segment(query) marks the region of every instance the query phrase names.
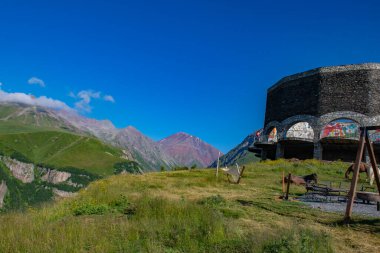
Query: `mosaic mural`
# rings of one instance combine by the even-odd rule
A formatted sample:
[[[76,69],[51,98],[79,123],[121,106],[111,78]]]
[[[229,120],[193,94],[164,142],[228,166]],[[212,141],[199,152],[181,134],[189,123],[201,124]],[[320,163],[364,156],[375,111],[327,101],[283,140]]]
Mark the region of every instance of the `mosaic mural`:
[[[262,135],[263,129],[260,129],[256,131],[254,135],[254,142],[259,141],[262,139],[260,138]]]
[[[290,127],[290,128],[286,133],[286,138],[298,138],[312,140],[314,139],[314,132],[312,128],[308,122],[299,122]]]
[[[277,129],[275,128],[274,127],[270,133],[269,132],[268,138],[268,142],[273,142],[271,143],[276,142],[277,142]]]
[[[370,140],[374,141],[372,142],[380,143],[380,129],[376,130],[372,130],[368,131],[369,136]]]
[[[321,138],[331,137],[340,138],[358,138],[359,136],[359,127],[357,123],[351,120],[345,119],[339,119],[341,120],[336,120],[331,122],[324,127],[321,133],[320,139]]]

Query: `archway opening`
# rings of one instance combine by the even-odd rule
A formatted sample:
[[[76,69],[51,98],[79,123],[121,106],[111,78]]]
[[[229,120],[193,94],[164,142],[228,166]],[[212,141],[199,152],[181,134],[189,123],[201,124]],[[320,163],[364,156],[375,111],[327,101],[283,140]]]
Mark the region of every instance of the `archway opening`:
[[[284,158],[288,159],[295,158],[304,160],[305,159],[313,159],[314,146],[313,141],[314,137],[314,133],[313,129],[308,122],[298,122],[291,126],[286,132],[284,140],[280,143],[282,144],[284,149]]]

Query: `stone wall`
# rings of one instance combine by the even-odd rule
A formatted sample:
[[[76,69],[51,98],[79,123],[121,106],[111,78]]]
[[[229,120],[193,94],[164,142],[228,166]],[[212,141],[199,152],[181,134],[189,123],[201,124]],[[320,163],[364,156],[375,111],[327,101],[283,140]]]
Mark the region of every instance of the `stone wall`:
[[[318,117],[322,115],[338,111],[349,111],[371,116],[380,115],[380,64],[360,64],[356,65],[352,65],[321,68],[301,73],[281,79],[278,83],[268,89],[265,121],[265,125],[272,121],[282,121],[295,115],[309,115]]]
[[[340,119],[348,119],[354,121],[355,126],[363,126],[380,125],[380,64],[357,64],[319,68],[285,77],[268,89],[265,122],[263,130],[258,142],[262,145],[268,142],[269,133],[276,127],[278,141],[269,146],[263,146],[262,154],[269,155],[269,148],[275,149],[275,155],[270,157],[282,157],[289,158],[293,156],[303,159],[312,157],[319,159],[352,161],[355,157],[357,149],[355,143],[359,137],[352,137],[353,141],[349,146],[343,141],[337,141],[332,144],[326,142],[322,143],[321,132],[329,123],[333,122],[329,128],[335,127],[334,121]],[[308,134],[296,133],[304,128],[306,129]],[[375,155],[380,157],[380,143]],[[332,138],[336,137],[337,132],[332,132]],[[301,122],[300,126],[294,125]],[[330,131],[339,131],[333,129]],[[347,131],[351,132],[351,128]]]
[[[307,79],[301,79],[293,80],[285,85],[279,86],[275,89],[267,93],[266,113],[265,118],[265,124],[266,124],[272,121],[282,121],[285,119],[294,115],[300,115],[304,114],[309,115],[318,115],[319,91],[319,86],[318,84],[319,80],[318,76],[313,76],[311,77],[307,77]]]

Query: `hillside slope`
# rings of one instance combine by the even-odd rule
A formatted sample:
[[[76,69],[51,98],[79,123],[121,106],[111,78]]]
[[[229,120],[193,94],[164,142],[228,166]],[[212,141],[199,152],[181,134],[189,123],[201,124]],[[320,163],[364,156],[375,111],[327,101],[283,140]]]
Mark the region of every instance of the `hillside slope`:
[[[50,129],[67,131],[79,133],[81,131],[69,122],[59,116],[54,110],[50,109],[16,103],[6,103],[2,102],[0,105],[0,131],[5,132],[15,132],[14,126],[16,129],[26,129],[29,131],[34,129],[40,131]]]
[[[0,103],[0,132],[7,133],[41,131],[49,130],[69,132],[82,135],[95,137],[109,144],[117,147],[123,149],[124,154],[131,160],[135,160],[141,164],[144,170],[150,171],[159,170],[162,166],[168,169],[180,165],[193,165],[194,163],[203,166],[207,166],[210,159],[214,160],[215,149],[208,144],[204,143],[198,146],[194,145],[191,149],[180,147],[180,145],[176,145],[177,149],[169,148],[165,145],[161,145],[143,134],[132,126],[121,129],[116,128],[109,120],[96,120],[82,116],[73,111],[57,110],[9,102],[7,103]],[[190,160],[188,158],[190,153]]]
[[[0,103],[0,133],[15,133],[53,131],[59,131],[77,134],[84,136],[97,138],[109,144],[117,147],[123,149],[124,155],[130,160],[136,160],[142,165],[145,170],[154,170],[164,166],[168,168],[174,166],[172,159],[165,157],[154,142],[137,131],[131,131],[131,127],[124,129],[117,129],[109,120],[97,120],[84,117],[74,112],[61,110],[56,110],[15,103]]]
[[[254,133],[249,135],[238,145],[226,154],[220,157],[220,166],[231,166],[236,164],[236,163],[240,165],[258,161],[261,160],[252,153],[248,151],[248,147],[253,145],[253,144],[255,140],[255,135]],[[217,160],[214,160],[214,162],[208,167],[214,168],[218,167],[217,166]]]
[[[38,164],[43,164],[58,168],[71,167],[80,168],[99,175],[108,175],[113,174],[113,164],[127,160],[121,158],[123,154],[120,149],[115,148],[105,144],[98,140],[90,137],[71,134],[70,133],[54,131],[44,131],[42,132],[21,133],[9,134],[4,134],[0,133],[0,150],[6,155],[10,155],[15,152],[19,153],[32,162]]]
[[[247,252],[342,252],[346,253],[361,252],[377,252],[380,245],[380,234],[378,230],[380,219],[361,216],[354,216],[355,222],[352,226],[341,225],[343,214],[325,212],[310,208],[300,202],[282,201],[278,198],[281,192],[280,176],[283,170],[302,175],[317,172],[321,180],[329,180],[335,185],[339,184],[339,178],[344,178],[342,167],[348,165],[341,163],[322,163],[315,161],[307,161],[294,164],[281,161],[248,164],[240,185],[230,185],[223,176],[216,179],[214,170],[199,170],[158,173],[149,173],[142,175],[119,175],[95,182],[77,196],[40,209],[35,209],[22,213],[13,213],[0,215],[0,228],[2,232],[0,247],[0,252],[75,252],[190,252]],[[306,192],[303,187],[292,186],[291,193],[297,195]]]
[[[127,172],[134,173],[141,173],[141,168],[135,163],[126,159],[125,154],[119,149],[108,145],[92,137],[77,135],[62,131],[45,130],[41,132],[36,131],[19,133],[0,133],[0,212],[6,210],[20,210],[36,204],[48,201],[56,197],[68,197],[73,195],[79,190],[87,186],[90,182],[105,176]]]
[[[174,159],[177,164],[190,167],[194,165],[201,167],[206,167],[210,165],[217,158],[220,151],[203,141],[197,137],[190,135],[186,133],[180,132],[181,133],[174,134],[158,142],[159,145],[163,151]]]

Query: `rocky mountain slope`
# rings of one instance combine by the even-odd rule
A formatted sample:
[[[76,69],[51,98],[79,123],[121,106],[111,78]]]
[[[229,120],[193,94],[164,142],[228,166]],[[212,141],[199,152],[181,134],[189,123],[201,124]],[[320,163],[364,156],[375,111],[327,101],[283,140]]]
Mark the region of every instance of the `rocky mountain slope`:
[[[156,142],[143,134],[139,131],[131,126],[123,129],[118,129],[108,120],[97,120],[88,118],[80,115],[73,111],[57,110],[15,103],[0,103],[0,132],[10,130],[24,132],[26,128],[28,132],[32,131],[53,130],[65,131],[82,135],[93,136],[107,143],[122,149],[126,158],[130,160],[134,160],[140,163],[145,170],[157,170],[161,167],[172,168],[175,166],[190,166],[194,164],[201,166],[207,166],[210,159],[214,160],[218,157],[214,148],[202,141],[203,145],[198,145],[197,141],[188,142],[186,147],[182,144],[170,139],[166,138],[162,141]],[[175,147],[169,147],[169,143]]]
[[[255,133],[251,133],[253,134],[248,135],[242,142],[226,154],[220,157],[220,166],[230,166],[235,165],[237,162],[239,165],[244,164],[251,162],[257,161],[260,159],[257,157],[252,153],[248,151],[248,147],[252,145],[254,145],[253,144],[255,140]],[[214,168],[217,167],[217,160],[216,160],[209,166]]]
[[[176,163],[182,165],[187,166],[191,166],[195,165],[199,167],[206,167],[212,163],[217,158],[220,151],[203,141],[197,137],[181,132],[170,136],[158,142],[159,146],[163,151],[174,159]]]
[[[148,137],[143,134],[135,128],[131,126],[122,129],[117,133],[116,137],[113,142],[116,145],[124,147],[128,147],[135,155],[137,160],[145,167],[152,167],[157,170],[162,166],[166,167],[171,168],[177,165],[177,161],[163,150],[160,147],[157,143]]]

